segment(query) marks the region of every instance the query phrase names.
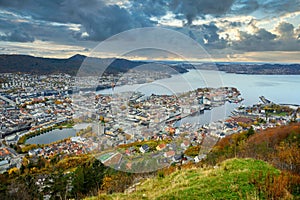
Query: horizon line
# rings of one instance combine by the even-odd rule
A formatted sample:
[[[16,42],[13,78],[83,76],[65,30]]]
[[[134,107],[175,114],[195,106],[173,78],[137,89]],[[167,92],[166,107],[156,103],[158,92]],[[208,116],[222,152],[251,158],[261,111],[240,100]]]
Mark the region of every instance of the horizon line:
[[[28,56],[37,58],[52,59],[61,59],[59,60],[69,59],[75,56],[82,56],[88,58],[107,59],[124,59],[132,61],[149,62],[168,62],[187,63],[197,63],[195,62],[204,63],[247,63],[252,64],[250,63],[257,64],[268,64],[266,63],[275,64],[300,64],[300,61],[284,61],[280,62],[276,61],[258,61],[260,60],[254,61],[235,61],[221,60],[219,59],[215,61],[212,59],[208,60],[202,59],[204,60],[196,60],[192,59],[188,60],[177,59],[179,60],[173,59],[140,59],[142,58],[136,59],[128,57],[117,57],[119,56],[113,57],[104,57],[90,56],[83,54],[75,54],[71,56],[65,57],[61,57],[39,56],[28,54],[18,54],[14,53],[10,54],[1,54],[0,52],[0,56]]]

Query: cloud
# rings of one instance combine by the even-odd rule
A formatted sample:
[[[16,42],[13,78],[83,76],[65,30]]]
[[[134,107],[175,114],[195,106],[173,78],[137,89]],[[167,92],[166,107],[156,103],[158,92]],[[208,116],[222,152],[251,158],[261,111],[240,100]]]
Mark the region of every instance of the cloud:
[[[223,49],[227,47],[227,42],[228,42],[225,38],[221,38],[219,34],[220,30],[221,31],[216,25],[217,24],[210,22],[212,23],[206,24],[204,24],[200,26],[200,31],[204,33],[203,38],[205,42],[204,43],[205,46],[209,48],[216,49]]]
[[[276,29],[280,35],[281,38],[284,39],[290,39],[294,38],[294,26],[292,24],[285,22],[281,22]]]
[[[227,14],[234,15],[246,15],[254,13],[256,11],[260,12],[259,16],[263,18],[267,16],[276,16],[287,13],[294,12],[300,10],[300,0],[288,0],[284,1],[272,0],[227,0],[217,1],[219,2],[208,0],[165,0],[129,0],[131,7],[131,12],[134,11],[135,12],[138,10],[143,12],[145,16],[152,17],[160,17],[164,15],[169,11],[175,14],[175,19],[186,20],[188,25],[191,25],[194,20],[198,18],[204,18],[209,15],[215,17],[219,17],[223,16]]]
[[[228,13],[232,15],[242,15],[254,12],[259,9],[267,10],[271,13],[277,9],[287,8],[292,9],[293,5],[297,7],[299,0],[289,0],[279,3],[274,0],[263,1],[261,0],[224,0],[216,2],[209,0],[142,0],[129,0],[119,5],[116,1],[94,0],[87,1],[83,0],[63,0],[41,1],[38,3],[34,0],[26,0],[12,1],[0,0],[0,8],[11,11],[17,15],[26,17],[27,19],[52,23],[73,24],[79,25],[79,30],[65,31],[70,36],[80,40],[84,40],[101,41],[113,35],[133,28],[148,27],[157,25],[157,20],[170,12],[173,13],[175,18],[187,21],[187,25],[191,25],[194,20],[198,18],[203,18],[209,15],[216,17],[224,16]],[[242,26],[239,21],[227,23],[229,26],[236,27]],[[54,27],[49,26],[51,29]]]
[[[190,0],[183,0],[185,1],[179,0],[172,0],[169,6],[170,6],[170,10],[172,10],[175,14],[179,15],[183,15],[186,17],[188,25],[189,23],[190,25],[195,18],[196,20],[196,16],[203,17],[206,15],[212,15],[219,16],[225,14],[231,7],[234,1],[235,0],[224,0],[216,2],[209,0],[196,0],[198,1]]]
[[[227,47],[228,47],[228,36],[224,35],[227,37],[222,37],[221,38],[220,33],[224,31],[218,27],[215,22],[211,22],[207,24],[195,25],[180,27],[175,28],[177,29],[173,29],[182,33],[188,36],[194,40],[198,43],[208,51],[215,49],[223,49]],[[166,28],[171,28],[172,30],[172,27],[168,27]]]
[[[240,40],[233,41],[231,46],[234,50],[245,51],[300,51],[300,41],[296,39],[296,36],[294,32],[294,27],[292,24],[285,22],[281,22],[276,28],[278,35],[270,32],[262,28],[258,28],[251,24],[256,31],[252,34],[243,31],[239,31]]]
[[[226,26],[233,27],[241,27],[243,24],[243,22],[237,21],[233,21],[223,20],[220,22],[225,23],[226,23]]]
[[[238,14],[249,14],[255,11],[259,8],[259,2],[256,0],[236,0],[231,9],[231,13]]]
[[[130,3],[130,11],[134,13],[137,13],[142,12],[145,16],[150,17],[160,17],[166,15],[167,11],[168,11],[169,1],[167,0],[131,0]]]
[[[34,41],[34,37],[33,37],[27,33],[21,30],[14,30],[13,32],[7,33],[4,35],[0,36],[0,39],[4,41],[21,42],[32,42]]]
[[[286,13],[298,11],[300,10],[300,1],[298,0],[286,0],[282,1],[276,0],[269,0],[265,1],[261,0],[260,3],[261,10],[262,10],[268,14],[273,14],[271,15],[277,16],[281,14]]]
[[[238,41],[234,41],[232,44],[232,48],[236,50],[249,51],[266,51],[270,49],[270,48],[274,48],[274,40],[276,37],[276,35],[271,33],[264,29],[259,29],[253,34],[251,34],[243,31],[239,31],[239,35],[240,39]]]
[[[64,0],[42,1],[38,3],[33,0],[26,0],[24,1],[19,1],[15,3],[17,1],[0,1],[0,8],[5,8],[24,16],[28,16],[35,20],[39,20],[47,22],[52,22],[68,24],[71,23],[81,25],[80,32],[74,33],[73,35],[81,39],[100,41],[113,35],[132,28],[152,26],[156,23],[154,22],[141,13],[132,13],[128,10],[115,4],[107,4],[102,0],[91,0],[87,2],[83,0],[74,1],[70,0]],[[87,34],[83,35],[86,31]]]
[[[100,41],[105,39],[113,35],[129,29],[141,27],[153,26],[153,23],[149,20],[146,19],[139,15],[133,16],[125,9],[115,5],[111,6],[107,6],[99,8],[96,12],[81,12],[81,24],[83,28],[88,34],[86,38],[91,40]]]
[[[296,31],[296,37],[299,42],[300,38],[300,25],[298,29],[296,29],[295,33]]]
[[[121,32],[134,28],[157,26],[168,28],[182,32],[195,40],[209,51],[220,51],[224,52],[231,51],[245,52],[280,51],[300,51],[300,26],[297,30],[299,18],[281,18],[287,13],[299,15],[296,11],[300,9],[300,0],[294,0],[279,1],[275,0],[223,0],[219,2],[208,0],[127,0],[122,2],[115,0],[71,0],[54,0],[50,1],[22,0],[9,1],[5,0],[0,0],[0,39],[11,45],[28,45],[33,45],[37,42],[47,42],[47,44],[60,44],[70,46],[79,46],[83,49],[92,49],[101,41]],[[278,21],[286,21],[279,24]]]
[[[276,0],[236,0],[232,6],[231,9],[230,13],[233,14],[242,14],[240,15],[250,14],[256,11],[259,11],[261,17],[272,17],[281,15],[287,13],[295,12],[300,10],[300,1],[298,0],[286,0],[282,1]]]
[[[33,39],[36,40],[49,41],[67,44],[73,44],[79,42],[78,40],[73,37],[74,32],[72,29],[72,24],[59,24],[55,23],[36,20],[27,21],[22,18],[11,18],[7,19],[3,18],[2,12],[0,14],[0,22],[1,26],[0,33],[2,36],[0,39],[13,42],[17,42],[24,41],[24,38],[28,38],[29,42]],[[16,36],[18,35],[23,35],[23,40]],[[13,40],[13,38],[19,38],[19,40]]]

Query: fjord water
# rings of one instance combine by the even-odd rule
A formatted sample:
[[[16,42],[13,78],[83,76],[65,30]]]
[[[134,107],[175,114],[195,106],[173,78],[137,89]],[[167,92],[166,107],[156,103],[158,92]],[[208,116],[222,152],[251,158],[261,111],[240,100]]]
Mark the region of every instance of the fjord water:
[[[201,87],[221,87],[225,86],[232,87],[236,87],[241,92],[241,96],[245,99],[242,104],[251,105],[259,102],[259,97],[264,96],[268,99],[276,103],[293,104],[300,104],[300,75],[260,75],[238,74],[209,70],[190,70],[189,72],[182,74],[177,74],[169,78],[158,80],[151,83],[141,84],[127,85],[116,87],[113,92],[112,89],[107,89],[99,91],[97,93],[106,94],[129,91],[140,91],[147,95],[156,94],[172,94],[189,91]]]
[[[169,78],[158,80],[151,83],[142,84],[126,85],[117,87],[113,89],[107,89],[99,91],[97,93],[106,94],[110,94],[129,91],[139,91],[147,95],[156,94],[175,94],[190,91],[202,87],[221,87],[225,86],[232,87],[236,87],[241,92],[241,96],[245,100],[239,104],[231,103],[227,103],[222,106],[216,107],[211,110],[207,110],[202,114],[198,114],[194,116],[190,116],[179,121],[178,121],[177,125],[187,122],[192,123],[205,124],[216,121],[225,119],[230,115],[234,108],[239,106],[240,104],[249,105],[255,104],[259,102],[259,97],[264,96],[275,103],[294,104],[300,104],[300,75],[259,75],[237,74],[208,70],[190,70],[189,72],[182,74],[177,74]]]

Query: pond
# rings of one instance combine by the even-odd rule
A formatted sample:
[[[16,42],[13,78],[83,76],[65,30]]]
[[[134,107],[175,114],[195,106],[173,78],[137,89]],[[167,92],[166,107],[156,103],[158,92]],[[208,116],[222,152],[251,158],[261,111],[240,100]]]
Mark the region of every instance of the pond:
[[[63,139],[71,137],[76,136],[76,130],[72,128],[68,128],[66,129],[56,129],[42,134],[31,138],[27,139],[25,144],[48,144],[52,143],[56,141],[63,140]]]

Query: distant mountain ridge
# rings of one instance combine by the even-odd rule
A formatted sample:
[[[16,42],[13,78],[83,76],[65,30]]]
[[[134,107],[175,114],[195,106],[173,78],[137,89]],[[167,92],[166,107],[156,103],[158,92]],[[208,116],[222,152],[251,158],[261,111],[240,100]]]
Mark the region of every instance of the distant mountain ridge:
[[[191,69],[196,69],[217,70],[229,73],[246,74],[268,74],[272,75],[279,74],[300,74],[300,64],[275,64],[267,63],[263,64],[249,63],[248,64],[242,63],[207,63],[197,64],[160,62],[136,61],[118,58],[102,58],[88,57],[84,55],[77,54],[68,58],[62,59],[37,57],[26,55],[0,55],[0,73],[19,73],[42,74],[66,73],[72,75],[76,75],[84,60],[90,66],[84,69],[89,74],[93,74],[102,66],[106,68],[107,67],[106,73],[110,73],[114,74],[120,72],[124,72],[142,65],[148,65],[144,68],[155,71],[161,70],[166,71],[166,67],[162,69],[161,65],[168,66],[170,70],[166,72],[170,73],[184,73]]]
[[[68,59],[71,60],[80,60],[83,61],[86,57],[87,59],[87,56],[79,54],[76,54],[74,55]]]
[[[21,73],[44,74],[63,73],[67,73],[72,75],[76,74],[77,71],[82,63],[83,59],[78,59],[77,55],[75,60],[73,57],[67,59],[47,58],[37,57],[26,55],[0,55],[0,73],[16,73],[20,72]]]
[[[231,63],[207,63],[195,64],[183,63],[177,64],[177,66],[181,66],[182,68],[189,69],[193,69],[214,70],[223,71],[227,73],[246,74],[250,74],[273,75],[300,75],[300,64],[289,64],[267,63],[260,64],[256,63],[243,63],[233,62]]]
[[[64,59],[52,58],[47,58],[37,57],[26,55],[0,55],[0,73],[20,73],[41,74],[45,74],[66,73],[72,75],[76,75],[84,60],[88,57],[88,63],[94,65],[90,68],[97,71],[97,67],[102,65],[104,66],[109,65],[105,73],[112,73],[125,72],[138,66],[143,65],[149,64],[149,62],[135,61],[117,58],[92,58],[78,54],[77,54],[69,58]],[[187,70],[179,66],[169,66],[174,69],[179,73],[183,73],[187,72]]]

